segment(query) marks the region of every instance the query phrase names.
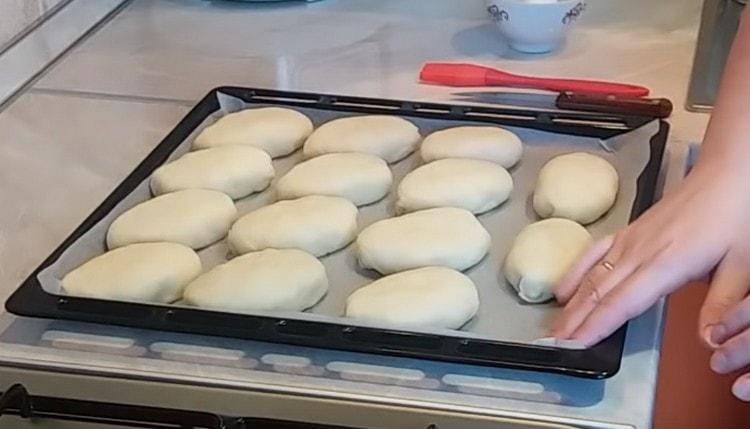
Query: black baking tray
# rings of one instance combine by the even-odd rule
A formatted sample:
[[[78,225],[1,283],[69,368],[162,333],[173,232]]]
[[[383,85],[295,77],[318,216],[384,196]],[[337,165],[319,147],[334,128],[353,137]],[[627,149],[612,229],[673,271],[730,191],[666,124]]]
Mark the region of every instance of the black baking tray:
[[[619,370],[626,332],[625,326],[596,346],[585,350],[572,350],[526,344],[455,337],[323,322],[294,320],[284,318],[246,315],[163,305],[111,301],[52,294],[44,290],[37,277],[40,272],[57,260],[64,251],[105,216],[170,156],[172,152],[210,115],[219,109],[218,93],[243,99],[248,104],[269,104],[368,114],[389,114],[407,117],[479,122],[536,129],[563,134],[603,138],[608,138],[633,130],[654,120],[650,117],[516,108],[500,108],[430,103],[234,87],[219,87],[207,94],[135,169],[19,287],[6,302],[6,309],[15,315],[81,321],[178,332],[229,337],[351,351],[556,373],[580,377],[600,379],[610,377]],[[652,205],[669,129],[667,122],[659,121],[659,131],[650,140],[650,159],[637,181],[637,193],[631,213],[632,221]]]

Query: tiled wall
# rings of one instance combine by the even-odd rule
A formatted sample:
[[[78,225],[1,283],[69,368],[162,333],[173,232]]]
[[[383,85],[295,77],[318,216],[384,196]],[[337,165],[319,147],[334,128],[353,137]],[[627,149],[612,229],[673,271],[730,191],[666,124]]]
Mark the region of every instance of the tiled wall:
[[[27,27],[36,21],[48,11],[66,0],[0,0],[0,49],[4,46]]]
[[[619,25],[626,27],[634,25],[655,28],[662,30],[671,30],[681,26],[687,21],[693,20],[700,12],[704,0],[587,0],[587,10],[583,17],[589,24],[607,26],[608,30],[615,28]]]

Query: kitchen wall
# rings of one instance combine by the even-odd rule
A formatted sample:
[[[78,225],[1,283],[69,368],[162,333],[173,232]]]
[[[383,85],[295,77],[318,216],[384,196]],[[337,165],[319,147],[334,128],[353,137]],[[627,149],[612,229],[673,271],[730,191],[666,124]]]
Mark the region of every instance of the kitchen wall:
[[[597,26],[606,26],[611,29],[615,26],[629,27],[635,25],[642,27],[649,27],[667,31],[683,27],[685,22],[694,21],[701,11],[703,0],[586,0],[587,10],[582,18],[590,25]],[[362,1],[344,0],[351,2],[347,5],[344,1],[340,1],[343,8],[350,7],[354,9],[362,8],[364,3],[371,12],[395,12],[403,15],[422,16],[449,16],[454,13],[463,16],[467,16],[467,11],[472,11],[478,17],[485,16],[485,11],[487,0],[457,0],[453,3],[435,2],[428,0],[403,0],[403,4],[396,5],[388,2],[384,4],[376,1]]]
[[[591,25],[607,25],[609,29],[613,25],[631,26],[635,25],[659,28],[660,30],[678,28],[686,22],[693,21],[699,14],[704,0],[586,0],[587,10],[583,17]],[[449,16],[453,14],[468,17],[468,11],[477,17],[485,16],[487,0],[456,0],[452,3],[440,2],[434,2],[430,0],[404,0],[398,5],[391,2],[381,2],[369,0],[339,0],[339,10],[345,10],[349,8],[356,10],[366,7],[370,12],[395,13],[417,17],[424,16]]]
[[[67,0],[0,0],[0,51],[20,33],[30,25],[34,23],[46,13],[51,10],[56,6]]]
[[[662,29],[669,28],[685,21],[684,16],[694,16],[700,9],[703,0],[588,0],[588,10],[585,18],[590,25],[604,24],[608,25],[619,24],[626,26],[636,23],[656,27]],[[56,6],[70,0],[0,0],[0,51],[22,31]],[[450,13],[450,11],[440,10],[434,11],[434,5],[423,0],[412,0],[414,11],[420,14],[429,13]],[[478,0],[477,16],[483,16],[484,0]],[[457,1],[452,7],[466,9],[466,4],[461,1]],[[649,14],[644,14],[642,10],[649,10]],[[371,7],[378,8],[377,2]]]
[[[670,30],[678,28],[698,16],[702,8],[703,0],[587,0],[587,11],[583,16],[589,25],[606,25],[610,30],[614,26],[620,25],[625,27],[634,25],[651,27],[663,30]]]

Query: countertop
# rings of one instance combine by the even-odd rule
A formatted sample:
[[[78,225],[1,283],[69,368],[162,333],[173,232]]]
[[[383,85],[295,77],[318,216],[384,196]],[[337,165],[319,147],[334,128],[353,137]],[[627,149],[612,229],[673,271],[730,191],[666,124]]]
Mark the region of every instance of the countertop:
[[[675,150],[700,140],[709,117],[683,110],[698,23],[699,0],[665,0],[655,6],[646,0],[598,0],[590,2],[587,14],[561,51],[546,56],[525,56],[509,51],[485,15],[483,1],[429,0],[328,0],[316,3],[258,6],[197,0],[135,0],[54,63],[0,111],[0,192],[3,200],[15,203],[0,205],[0,300],[4,300],[50,251],[83,219],[178,121],[196,101],[216,85],[236,85],[407,99],[449,101],[451,89],[416,84],[418,66],[429,60],[473,61],[520,73],[618,80],[649,86],[655,95],[671,98],[676,104],[670,146]],[[532,402],[399,388],[397,395],[425,406],[438,406],[495,415],[523,414],[563,422],[601,422],[601,426],[649,428],[658,361],[663,307],[659,305],[631,324],[620,374],[595,386],[602,396],[594,403],[582,405]],[[87,370],[106,375],[138,371],[141,377],[174,378],[190,373],[191,381],[217,380],[194,368],[102,353],[63,352],[18,338],[45,331],[48,322],[18,318],[4,313],[0,315],[0,360],[9,364]],[[248,388],[268,382],[268,376],[251,371],[241,374],[221,373],[234,384]],[[362,391],[360,386],[329,380],[322,388],[333,392]],[[322,385],[305,380],[275,376],[275,382],[321,390]],[[585,394],[592,385],[575,381],[571,391]],[[387,401],[392,399],[373,388],[368,400]],[[516,375],[500,370],[486,373],[500,379]],[[555,386],[560,379],[541,379]]]
[[[20,36],[25,30],[34,25],[34,23],[43,18],[45,14],[53,12],[55,8],[61,5],[64,0],[8,0],[0,3],[0,50],[7,46]]]

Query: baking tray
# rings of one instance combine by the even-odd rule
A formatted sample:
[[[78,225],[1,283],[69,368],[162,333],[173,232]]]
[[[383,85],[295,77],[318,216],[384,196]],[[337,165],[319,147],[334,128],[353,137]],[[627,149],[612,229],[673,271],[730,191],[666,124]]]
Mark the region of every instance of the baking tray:
[[[645,117],[450,105],[229,87],[213,89],[70,236],[29,276],[6,302],[7,311],[24,316],[74,320],[209,335],[213,335],[345,350],[550,372],[590,378],[607,378],[618,371],[625,337],[625,327],[597,346],[583,351],[536,343],[559,308],[553,304],[522,305],[504,280],[500,268],[508,246],[521,227],[536,219],[528,201],[538,169],[553,155],[583,149],[608,158],[619,169],[623,183],[617,205],[605,217],[588,228],[596,236],[606,235],[639,215],[652,204],[668,130],[668,124]],[[480,123],[506,126],[520,134],[528,149],[520,165],[511,170],[517,185],[510,202],[478,218],[493,235],[493,247],[488,257],[467,272],[479,289],[481,304],[480,313],[460,331],[440,330],[402,330],[397,327],[366,325],[341,317],[345,296],[378,276],[357,267],[353,246],[323,258],[332,286],[327,296],[307,313],[261,313],[250,315],[205,310],[181,306],[111,301],[67,296],[59,289],[59,278],[71,269],[104,250],[103,236],[110,221],[122,211],[149,197],[147,179],[156,167],[188,150],[192,138],[216,117],[233,110],[279,104],[307,113],[317,125],[337,117],[360,114],[388,114],[406,117],[419,126],[424,135],[444,127]],[[393,213],[393,191],[384,201],[360,209],[360,228]],[[226,259],[226,244],[222,242],[199,252],[206,269]],[[236,202],[241,214],[273,201],[272,189]],[[394,188],[405,174],[419,164],[417,154],[391,166],[394,173]],[[299,152],[274,162],[278,177],[302,159]]]

